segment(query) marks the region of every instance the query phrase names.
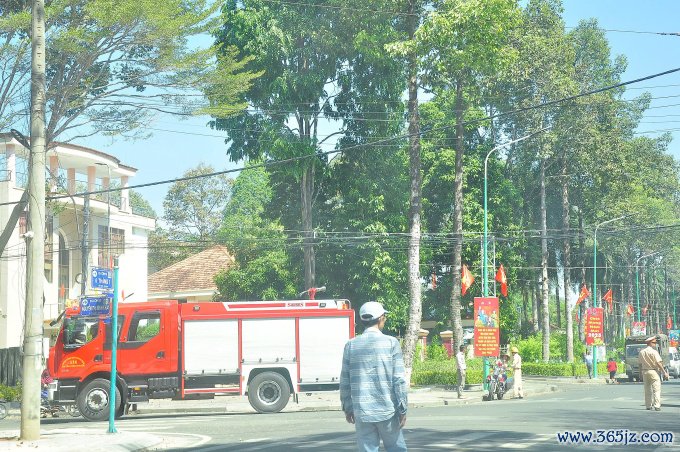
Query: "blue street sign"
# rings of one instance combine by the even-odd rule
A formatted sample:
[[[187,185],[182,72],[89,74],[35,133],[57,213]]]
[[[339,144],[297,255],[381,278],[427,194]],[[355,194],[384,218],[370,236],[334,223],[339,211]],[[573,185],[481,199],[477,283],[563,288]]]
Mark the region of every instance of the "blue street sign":
[[[108,268],[100,267],[93,267],[91,271],[91,285],[92,289],[112,289],[113,283],[112,270]]]
[[[103,315],[110,315],[110,310],[112,303],[112,298],[107,295],[99,295],[97,296],[84,296],[80,298],[80,315],[84,316]]]

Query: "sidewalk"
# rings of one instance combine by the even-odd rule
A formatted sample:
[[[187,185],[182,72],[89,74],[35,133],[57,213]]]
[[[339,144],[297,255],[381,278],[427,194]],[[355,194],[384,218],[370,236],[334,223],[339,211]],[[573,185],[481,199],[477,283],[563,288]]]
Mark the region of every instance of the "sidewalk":
[[[58,431],[42,431],[40,440],[31,442],[21,442],[17,440],[19,431],[0,430],[0,451],[43,450],[48,451],[69,452],[74,451],[74,438],[77,434],[77,443],[87,445],[87,452],[110,451],[114,452],[150,450],[161,444],[163,438],[141,432],[127,432],[123,429],[116,434],[107,434],[99,423],[95,428],[84,428],[62,429]],[[125,417],[131,417],[142,414],[219,413],[253,413],[254,409],[249,405],[247,397],[231,396],[217,396],[211,399],[173,401],[165,399],[152,400],[148,403],[139,404],[137,409]],[[459,399],[455,388],[442,386],[412,387],[409,393],[409,407],[424,407],[462,405],[483,403],[483,393],[481,385],[471,385],[464,393],[464,398]],[[524,390],[526,398],[542,394],[559,391],[575,385],[585,385],[605,384],[604,377],[593,380],[562,377],[524,377]],[[340,410],[339,392],[335,391],[322,393],[300,394],[298,404],[292,398],[283,412]],[[20,414],[17,409],[12,408],[8,417],[16,419]],[[511,389],[507,396],[512,394]]]

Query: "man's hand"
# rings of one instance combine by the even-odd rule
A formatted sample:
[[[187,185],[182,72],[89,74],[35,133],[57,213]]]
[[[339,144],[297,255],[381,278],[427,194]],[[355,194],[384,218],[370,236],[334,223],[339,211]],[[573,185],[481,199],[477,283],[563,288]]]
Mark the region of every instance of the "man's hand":
[[[355,424],[355,421],[353,413],[345,413],[346,415],[346,421],[351,424]]]
[[[400,429],[404,428],[404,427],[406,423],[406,418],[407,420],[405,413],[404,415],[400,415]]]

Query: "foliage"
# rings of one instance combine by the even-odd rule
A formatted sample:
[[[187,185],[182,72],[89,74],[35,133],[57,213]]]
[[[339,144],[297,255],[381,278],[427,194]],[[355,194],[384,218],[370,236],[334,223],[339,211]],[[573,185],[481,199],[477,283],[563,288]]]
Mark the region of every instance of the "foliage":
[[[210,165],[199,164],[198,166],[185,172],[183,176],[184,180],[180,180],[172,184],[163,203],[165,213],[163,219],[167,223],[170,238],[194,242],[205,242],[213,238],[220,226],[222,219],[222,212],[228,202],[231,192],[232,182],[226,175],[222,174],[206,177],[206,175],[215,173],[215,169]]]
[[[144,198],[141,194],[134,190],[129,191],[130,200],[130,204],[133,214],[138,215],[144,216],[150,218],[156,219],[157,215],[150,203]]]
[[[250,167],[241,172],[235,181],[231,197],[224,210],[224,218],[217,237],[228,249],[238,250],[235,254],[236,264],[234,268],[222,272],[216,275],[215,281],[218,288],[218,299],[225,300],[253,299],[266,300],[286,298],[296,298],[299,285],[299,276],[291,266],[290,257],[286,249],[286,238],[279,223],[268,219],[265,214],[273,196],[268,173],[262,167]]]
[[[211,30],[215,24],[215,12],[221,3],[210,0],[168,0],[159,3],[155,0],[54,0],[46,4],[47,143],[63,135],[75,139],[101,133],[108,135],[146,135],[148,131],[139,129],[159,112],[186,114],[206,106],[201,97],[177,95],[192,93],[205,86],[221,84],[230,88],[225,94],[211,103],[229,104],[233,112],[244,108],[242,94],[256,75],[243,70],[243,62],[236,62],[229,53],[216,58],[216,49],[193,49],[189,44],[189,38]],[[30,2],[24,2],[15,9],[2,10],[0,17],[0,37],[7,46],[0,47],[0,58],[8,76],[2,78],[0,92],[10,93],[0,99],[0,117],[9,118],[24,108],[30,84],[26,82],[30,73]]]
[[[22,390],[21,386],[7,386],[0,384],[0,400],[4,400],[9,402],[14,401],[20,401],[21,399]]]
[[[540,332],[517,341],[514,345],[518,347],[523,363],[537,362],[542,360],[542,334]],[[552,334],[550,338],[550,349],[551,359],[557,361],[566,360],[566,334],[562,333]],[[575,341],[574,346],[574,354],[577,360],[585,351],[585,347],[581,342]]]

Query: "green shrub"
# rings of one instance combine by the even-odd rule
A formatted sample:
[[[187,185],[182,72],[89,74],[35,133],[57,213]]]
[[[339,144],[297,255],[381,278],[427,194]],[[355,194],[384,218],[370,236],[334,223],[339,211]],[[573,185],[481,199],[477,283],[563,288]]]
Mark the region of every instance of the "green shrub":
[[[22,390],[21,386],[10,387],[8,386],[0,385],[0,399],[7,401],[21,401],[21,394]]]
[[[448,351],[443,345],[439,344],[432,344],[427,346],[426,351],[426,359],[434,361],[442,361],[449,360]]]

